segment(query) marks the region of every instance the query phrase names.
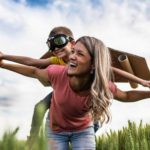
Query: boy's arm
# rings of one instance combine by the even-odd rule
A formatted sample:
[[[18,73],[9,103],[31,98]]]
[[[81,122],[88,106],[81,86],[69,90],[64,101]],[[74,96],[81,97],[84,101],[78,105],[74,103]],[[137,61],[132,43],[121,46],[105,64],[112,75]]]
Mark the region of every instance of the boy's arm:
[[[112,67],[112,71],[117,74],[129,80],[140,84],[146,87],[149,87],[150,89],[150,81],[145,80],[135,76],[136,75],[131,74],[127,72],[114,67]]]
[[[53,56],[54,56],[52,52],[50,51],[46,52],[43,56],[42,55],[40,59],[44,59],[49,58]]]
[[[7,60],[18,63],[30,66],[43,67],[41,68],[46,67],[51,64],[50,59],[49,58],[43,59],[36,59],[28,57],[22,56],[8,55],[4,54],[0,52],[0,61],[2,59]]]
[[[14,72],[21,74],[25,76],[35,78],[39,80],[41,82],[42,82],[43,85],[47,85],[44,83],[49,83],[50,86],[50,84],[47,71],[46,69],[40,69],[36,67],[30,66],[21,65],[17,64],[14,64],[4,63],[1,59],[0,63],[0,67]]]

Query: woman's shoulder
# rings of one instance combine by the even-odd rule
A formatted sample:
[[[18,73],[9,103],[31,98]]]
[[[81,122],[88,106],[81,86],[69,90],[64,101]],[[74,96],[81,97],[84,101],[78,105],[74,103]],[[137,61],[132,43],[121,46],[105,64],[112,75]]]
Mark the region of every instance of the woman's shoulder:
[[[53,75],[57,76],[55,75],[61,75],[65,73],[67,69],[67,67],[63,65],[49,65],[47,68],[48,74],[53,76]]]
[[[59,81],[59,82],[65,80],[65,79],[67,75],[66,71],[67,69],[68,68],[62,65],[50,65],[49,67],[48,65],[47,72],[48,70],[48,75],[51,82],[56,83]]]
[[[66,66],[62,65],[52,64],[54,65],[50,65],[46,68],[49,70],[65,70],[66,68]]]

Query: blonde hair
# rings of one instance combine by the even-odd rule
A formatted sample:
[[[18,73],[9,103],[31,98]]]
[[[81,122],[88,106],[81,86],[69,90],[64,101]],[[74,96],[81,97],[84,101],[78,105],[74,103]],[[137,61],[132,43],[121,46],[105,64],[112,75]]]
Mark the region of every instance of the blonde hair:
[[[93,37],[84,36],[78,39],[78,41],[79,41],[86,47],[88,51],[91,56],[93,65],[94,65],[93,76],[93,81],[91,87],[91,94],[92,98],[91,99],[92,113],[95,120],[99,120],[101,123],[102,125],[104,122],[108,122],[110,120],[111,116],[109,109],[111,103],[112,95],[112,94],[109,88],[109,83],[111,79],[111,60],[108,48],[106,47],[102,41],[97,39]]]

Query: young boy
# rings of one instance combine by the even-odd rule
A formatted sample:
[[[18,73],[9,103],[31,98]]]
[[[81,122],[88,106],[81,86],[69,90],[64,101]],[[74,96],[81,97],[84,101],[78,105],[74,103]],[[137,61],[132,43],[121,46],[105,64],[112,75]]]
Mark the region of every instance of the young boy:
[[[27,57],[21,56],[17,56],[7,55],[0,53],[0,60],[3,59],[19,63],[26,65],[40,67],[44,68],[52,64],[54,64],[65,65],[68,61],[68,57],[72,47],[74,44],[75,43],[72,31],[66,27],[63,27],[59,26],[61,27],[56,27],[50,32],[49,37],[47,41],[47,44],[49,48],[51,55],[51,57],[44,59],[35,59]],[[33,116],[32,121],[29,139],[34,139],[38,135],[40,127],[42,123],[44,116],[46,112],[50,107],[50,102],[52,93],[51,93],[48,95],[42,100],[35,105],[34,112]],[[116,68],[112,67],[113,72],[114,72],[128,79],[139,83],[143,85],[144,86],[150,87],[150,81],[146,81],[138,78],[126,72]],[[95,123],[94,128],[95,132],[97,131],[99,127],[98,123]],[[49,84],[48,83],[44,83],[44,81],[40,81],[45,85]]]

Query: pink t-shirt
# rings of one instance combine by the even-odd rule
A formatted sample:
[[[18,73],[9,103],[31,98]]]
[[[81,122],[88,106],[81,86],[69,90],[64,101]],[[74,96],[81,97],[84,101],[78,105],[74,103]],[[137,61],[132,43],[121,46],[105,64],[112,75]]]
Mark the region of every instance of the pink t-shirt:
[[[54,89],[52,98],[51,102],[50,113],[50,126],[52,130],[57,132],[64,131],[78,131],[83,129],[87,127],[92,120],[92,117],[90,112],[89,111],[90,107],[86,104],[90,99],[90,91],[86,91],[79,95],[70,88],[67,73],[67,67],[59,65],[51,65],[47,68],[49,79],[50,81],[53,89]],[[111,88],[113,93],[115,91],[116,87],[112,82],[110,85],[110,90]]]

